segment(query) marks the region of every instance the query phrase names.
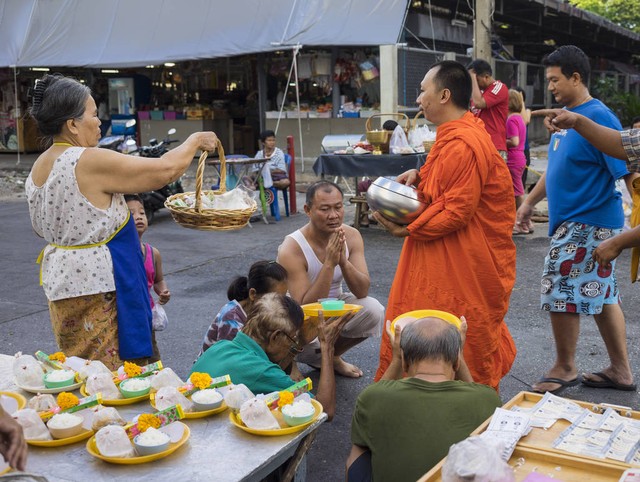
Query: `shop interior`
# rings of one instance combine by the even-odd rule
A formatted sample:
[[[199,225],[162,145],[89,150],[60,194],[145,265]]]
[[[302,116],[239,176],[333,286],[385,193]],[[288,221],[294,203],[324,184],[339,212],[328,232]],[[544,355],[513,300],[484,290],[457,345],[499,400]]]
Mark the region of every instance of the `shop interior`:
[[[33,122],[26,114],[35,82],[45,73],[57,73],[73,77],[91,87],[98,106],[104,135],[109,135],[112,121],[133,118],[137,120],[138,143],[144,145],[152,138],[163,138],[169,128],[177,128],[176,138],[182,139],[199,130],[215,130],[232,153],[252,156],[259,148],[258,138],[261,130],[267,127],[266,119],[283,118],[316,118],[367,117],[376,112],[380,101],[378,48],[316,49],[300,50],[297,59],[297,90],[292,62],[293,50],[274,51],[267,54],[185,61],[133,68],[34,68],[0,69],[0,151],[38,152],[44,147]]]

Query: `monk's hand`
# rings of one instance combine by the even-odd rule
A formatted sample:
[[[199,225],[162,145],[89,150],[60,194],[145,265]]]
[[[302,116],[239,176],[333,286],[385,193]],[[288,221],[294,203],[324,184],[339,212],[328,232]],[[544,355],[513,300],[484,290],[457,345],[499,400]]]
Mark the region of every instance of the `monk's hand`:
[[[383,217],[379,212],[373,210],[373,216],[376,220],[381,225],[390,233],[394,236],[399,237],[407,237],[410,233],[406,227],[392,222]]]
[[[600,243],[598,247],[594,251],[592,256],[595,261],[601,266],[606,269],[611,269],[611,261],[618,257],[622,251],[622,248],[618,246],[618,241],[617,243],[616,236]]]
[[[392,332],[391,327],[392,322],[389,320],[387,320],[385,326],[386,332],[391,342],[392,348],[392,356],[398,360],[402,359],[401,358],[401,350],[400,346],[401,334],[402,329],[400,325],[396,324]]]
[[[522,230],[527,231],[529,230],[529,225],[533,212],[533,207],[528,204],[525,201],[518,209],[516,213],[516,226]]]
[[[345,244],[346,244],[344,232],[341,227],[332,234],[327,245],[325,259],[325,263],[329,263],[329,266],[333,268],[339,264],[341,259],[342,253],[345,249]]]
[[[411,169],[396,177],[396,181],[403,184],[408,185],[416,185],[419,180],[419,171],[416,169]]]
[[[578,114],[569,111],[565,109],[542,109],[538,110],[532,111],[531,116],[544,116],[544,125],[551,133],[560,131],[561,130],[574,128],[579,118]]]

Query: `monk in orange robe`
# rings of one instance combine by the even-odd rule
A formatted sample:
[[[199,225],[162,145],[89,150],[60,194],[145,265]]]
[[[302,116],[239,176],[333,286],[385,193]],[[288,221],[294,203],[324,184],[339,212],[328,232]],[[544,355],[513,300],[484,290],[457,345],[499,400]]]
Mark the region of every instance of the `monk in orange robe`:
[[[403,313],[420,309],[435,309],[466,317],[468,325],[464,355],[473,381],[498,389],[500,380],[510,369],[516,354],[516,348],[504,320],[515,280],[516,252],[511,236],[516,214],[512,185],[508,168],[494,146],[481,121],[467,111],[471,92],[471,80],[465,67],[454,61],[443,61],[429,70],[421,84],[421,93],[417,100],[426,118],[437,126],[437,139],[420,171],[410,170],[396,178],[400,182],[416,186],[430,202],[426,210],[409,226],[400,226],[375,213],[376,220],[395,236],[406,237],[387,305],[386,320],[392,320]],[[376,381],[383,375],[393,357],[389,337],[385,331],[382,340]]]

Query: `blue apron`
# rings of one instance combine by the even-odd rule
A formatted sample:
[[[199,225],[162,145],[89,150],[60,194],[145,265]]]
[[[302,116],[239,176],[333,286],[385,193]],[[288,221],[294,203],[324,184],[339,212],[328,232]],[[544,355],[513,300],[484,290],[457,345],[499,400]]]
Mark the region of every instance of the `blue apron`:
[[[115,283],[118,327],[119,357],[123,360],[151,357],[153,353],[152,342],[152,314],[150,305],[146,274],[141,250],[139,237],[132,217],[128,215],[128,221],[110,241],[106,243],[111,253]]]

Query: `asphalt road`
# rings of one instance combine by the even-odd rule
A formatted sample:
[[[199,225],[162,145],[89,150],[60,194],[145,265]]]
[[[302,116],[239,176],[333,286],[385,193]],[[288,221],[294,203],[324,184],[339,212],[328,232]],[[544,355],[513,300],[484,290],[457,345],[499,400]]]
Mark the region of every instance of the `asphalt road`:
[[[202,232],[185,229],[176,225],[166,211],[161,211],[144,238],[162,252],[165,275],[173,296],[166,309],[170,322],[168,329],[157,334],[163,362],[185,378],[197,353],[206,328],[217,311],[226,301],[226,289],[233,276],[245,274],[253,261],[275,258],[277,249],[284,236],[306,223],[305,214],[295,215],[273,224],[254,223],[253,227],[233,232]],[[20,351],[32,353],[39,349],[49,353],[57,350],[50,327],[46,298],[38,284],[38,269],[35,261],[44,244],[31,230],[26,202],[22,200],[0,202],[0,353],[10,354]],[[518,355],[511,372],[502,381],[500,395],[505,402],[537,380],[553,360],[554,352],[548,317],[539,310],[539,281],[543,259],[548,243],[545,225],[538,225],[535,234],[514,239],[518,249],[517,282],[512,295],[507,322],[518,347]],[[362,367],[365,376],[360,379],[337,378],[337,414],[333,422],[322,427],[308,457],[308,480],[313,481],[343,479],[344,463],[350,447],[350,420],[356,397],[372,380],[377,364],[379,339],[369,339],[349,352],[345,359]],[[370,293],[385,305],[402,243],[376,227],[363,231],[367,259],[372,280]],[[624,253],[618,267],[620,285],[628,326],[628,341],[632,365],[636,373],[640,357],[637,309],[639,302],[638,289],[629,282],[629,255]],[[584,317],[578,352],[578,365],[580,371],[597,371],[608,365],[607,354],[592,317]],[[605,402],[638,408],[640,398],[637,392],[622,392],[578,386],[563,392],[567,397],[594,402]],[[309,369],[308,374],[317,381],[318,372]],[[347,223],[352,221],[352,208],[348,208]],[[299,207],[303,198],[299,195]]]

